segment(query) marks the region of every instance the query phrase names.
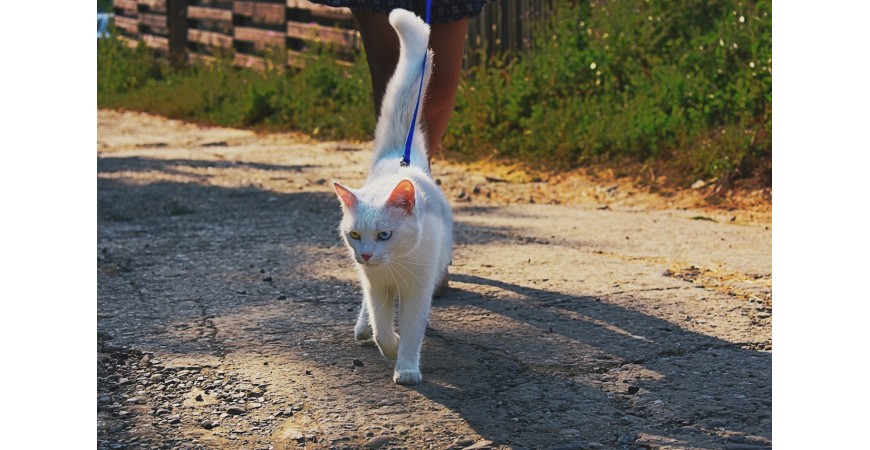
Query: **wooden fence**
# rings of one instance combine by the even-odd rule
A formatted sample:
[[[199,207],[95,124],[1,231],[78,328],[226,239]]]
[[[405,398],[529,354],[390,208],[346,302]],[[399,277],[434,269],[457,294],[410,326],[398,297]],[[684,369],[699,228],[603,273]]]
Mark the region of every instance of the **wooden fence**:
[[[308,59],[313,57],[305,51],[314,45],[331,45],[335,50],[340,62],[350,62],[362,45],[350,11],[346,8],[331,8],[301,0],[114,0],[115,26],[121,37],[134,46],[140,41],[163,55],[196,63],[212,61],[221,56],[231,56],[236,65],[263,69],[271,62],[303,68]],[[467,41],[467,50],[485,48],[492,52],[527,49],[531,41],[530,20],[544,16],[552,4],[552,0],[498,0],[487,5],[480,15],[470,20]],[[476,62],[476,54],[470,50],[466,59],[466,67]]]

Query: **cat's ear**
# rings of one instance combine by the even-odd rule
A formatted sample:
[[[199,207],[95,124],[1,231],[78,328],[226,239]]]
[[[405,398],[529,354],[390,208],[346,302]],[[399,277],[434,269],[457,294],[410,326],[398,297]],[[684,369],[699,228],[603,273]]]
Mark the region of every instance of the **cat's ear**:
[[[408,180],[402,180],[394,189],[390,195],[386,203],[387,207],[393,207],[403,209],[407,214],[411,214],[415,205],[415,189],[413,184]]]
[[[346,209],[351,210],[356,206],[357,202],[357,198],[355,194],[349,189],[334,181],[334,188],[341,202]]]

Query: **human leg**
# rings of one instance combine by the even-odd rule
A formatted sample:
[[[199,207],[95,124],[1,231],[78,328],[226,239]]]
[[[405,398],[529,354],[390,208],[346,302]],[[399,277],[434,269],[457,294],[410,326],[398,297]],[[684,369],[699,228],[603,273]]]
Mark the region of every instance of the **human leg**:
[[[467,19],[460,20],[433,25],[430,37],[430,46],[434,53],[433,70],[423,108],[422,114],[427,133],[427,146],[430,156],[441,154],[441,140],[446,132],[449,119],[454,107],[456,94],[461,74],[465,39],[467,28]],[[376,117],[379,114],[387,83],[391,77],[398,61],[399,49],[398,37],[389,22],[386,13],[355,10],[353,13],[360,31],[372,81],[372,92]]]

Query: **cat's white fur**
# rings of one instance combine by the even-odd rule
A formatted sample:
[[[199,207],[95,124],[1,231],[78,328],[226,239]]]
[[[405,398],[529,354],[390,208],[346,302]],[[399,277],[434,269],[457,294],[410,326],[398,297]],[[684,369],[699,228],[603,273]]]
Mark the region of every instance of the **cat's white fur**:
[[[390,14],[389,21],[396,30],[400,41],[400,57],[393,76],[387,86],[375,134],[373,162],[364,185],[358,189],[348,188],[336,182],[334,186],[342,205],[343,217],[339,229],[359,272],[363,291],[363,307],[355,327],[355,337],[361,341],[373,337],[383,356],[396,360],[393,381],[402,384],[417,384],[423,379],[419,369],[419,356],[427,324],[433,292],[446,286],[447,268],[452,258],[452,214],[447,199],[430,175],[424,130],[418,124],[415,130],[409,166],[400,165],[420,83],[420,76],[424,76],[424,93],[431,73],[432,52],[428,50],[429,26],[411,12],[396,9]],[[394,309],[397,301],[399,306],[398,335],[394,328]],[[421,74],[421,62],[427,57],[426,74]],[[382,231],[391,233],[388,239],[377,238]]]

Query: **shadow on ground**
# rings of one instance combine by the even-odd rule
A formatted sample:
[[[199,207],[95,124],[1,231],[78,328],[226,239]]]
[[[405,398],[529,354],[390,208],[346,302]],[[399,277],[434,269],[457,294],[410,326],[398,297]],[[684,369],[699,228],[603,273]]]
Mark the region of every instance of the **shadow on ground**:
[[[497,445],[533,448],[742,448],[771,445],[771,354],[742,349],[740,344],[685,330],[678,325],[583,293],[531,287],[522,281],[459,272],[451,275],[452,289],[433,306],[433,322],[423,349],[424,384],[409,389],[389,383],[391,368],[373,346],[354,343],[351,328],[359,306],[359,292],[350,263],[335,231],[341,214],[331,191],[282,193],[252,185],[236,188],[214,186],[206,179],[178,169],[179,165],[218,172],[239,164],[211,161],[100,157],[98,163],[98,333],[114,346],[194,360],[207,359],[254,378],[268,360],[280,381],[269,381],[270,394],[279,398],[305,397],[305,413],[320,420],[318,436],[287,436],[285,419],[277,412],[261,434],[221,441],[221,446],[277,445],[281,448],[354,448],[370,437],[361,432],[371,423],[389,423],[373,435],[384,435],[395,448],[464,446],[483,438]],[[137,422],[153,423],[155,437],[136,440],[172,447],[179,443],[166,438],[182,427],[196,428],[195,435],[204,434],[198,418],[163,423],[156,406],[120,415],[124,408],[98,409],[100,445],[129,440],[143,431]],[[492,229],[457,223],[458,245],[495,246],[518,240],[508,228]],[[242,165],[247,169],[290,177],[304,176],[317,166]],[[157,172],[168,176],[191,175],[187,182],[159,180],[135,183],[115,176],[128,172]],[[98,392],[113,396],[135,389],[135,383],[122,387],[109,367],[98,383]],[[457,435],[464,425],[479,436]]]

